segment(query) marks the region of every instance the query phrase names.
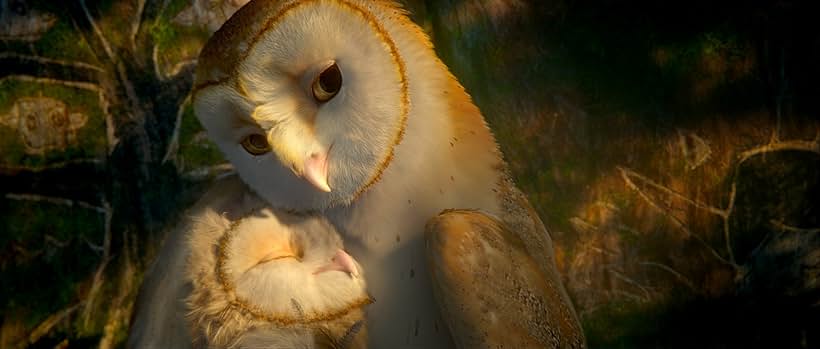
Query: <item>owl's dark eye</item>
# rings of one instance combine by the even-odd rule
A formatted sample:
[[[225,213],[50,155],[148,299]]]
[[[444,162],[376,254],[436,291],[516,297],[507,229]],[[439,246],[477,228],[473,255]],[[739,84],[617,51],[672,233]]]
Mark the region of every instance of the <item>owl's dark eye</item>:
[[[314,98],[321,103],[326,102],[333,98],[339,91],[342,85],[342,74],[337,64],[333,63],[332,65],[326,68],[321,72],[313,83],[312,87]]]
[[[242,147],[249,153],[253,155],[261,155],[266,153],[270,151],[270,147],[267,141],[266,137],[260,134],[251,134],[243,139],[241,143]]]

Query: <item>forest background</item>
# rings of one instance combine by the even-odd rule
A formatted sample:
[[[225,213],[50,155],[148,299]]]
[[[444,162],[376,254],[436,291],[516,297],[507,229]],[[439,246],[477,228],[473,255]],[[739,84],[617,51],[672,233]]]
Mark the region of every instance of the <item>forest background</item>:
[[[557,262],[592,348],[820,348],[820,188],[820,22],[809,1],[783,0],[740,1],[558,0],[404,0],[406,8],[431,37],[439,55],[470,92],[496,134],[515,179],[540,214],[555,241]],[[0,0],[0,348],[122,347],[138,287],[164,236],[211,182],[232,170],[203,132],[191,109],[189,93],[198,52],[211,33],[237,9],[238,0]]]

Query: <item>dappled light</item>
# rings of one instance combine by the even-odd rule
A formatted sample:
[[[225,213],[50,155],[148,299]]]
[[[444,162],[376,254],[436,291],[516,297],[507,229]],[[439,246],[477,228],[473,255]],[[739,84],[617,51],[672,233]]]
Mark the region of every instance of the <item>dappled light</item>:
[[[820,212],[816,201],[820,194],[820,39],[817,17],[802,1],[767,1],[745,4],[676,1],[663,5],[646,0],[637,3],[506,0],[405,1],[412,17],[430,34],[438,54],[475,100],[497,138],[515,180],[543,220],[553,239],[558,268],[582,321],[590,348],[673,348],[820,347]],[[208,38],[244,1],[182,0],[126,0],[61,2],[0,0],[0,239],[0,348],[89,345],[107,349],[123,345],[139,284],[166,231],[214,179],[232,170],[196,120],[189,92],[199,51]]]

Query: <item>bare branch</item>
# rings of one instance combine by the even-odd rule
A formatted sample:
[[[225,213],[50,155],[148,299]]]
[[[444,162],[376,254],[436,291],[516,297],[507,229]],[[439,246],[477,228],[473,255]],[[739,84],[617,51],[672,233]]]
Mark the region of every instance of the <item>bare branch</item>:
[[[645,183],[653,188],[658,190],[698,208],[702,209],[714,214],[726,218],[728,214],[727,210],[722,209],[691,199],[664,186],[628,168],[618,166],[617,168],[625,179],[632,183],[631,179],[628,177],[634,177]]]
[[[189,172],[183,173],[183,177],[192,180],[199,181],[212,178],[219,178],[235,173],[233,166],[229,163],[224,163],[217,165],[195,169]]]
[[[83,237],[83,239],[87,246],[93,251],[99,254],[102,254],[104,250],[103,246],[102,245],[98,245],[93,243],[85,237]]]
[[[135,16],[132,16],[131,26],[130,41],[132,53],[137,53],[137,44],[136,46],[137,39],[141,26],[143,22],[143,15],[145,10],[146,0],[137,0],[137,12]]]
[[[606,255],[617,257],[619,254],[610,250],[593,245],[595,244],[587,243],[582,244],[582,248],[588,249],[601,254]]]
[[[95,35],[104,49],[107,56],[110,61],[115,62],[117,61],[115,53],[112,48],[105,36],[103,34],[98,25],[90,13],[86,5],[85,0],[79,0],[79,5],[80,5],[85,17],[92,29]]]
[[[31,55],[20,54],[11,52],[0,52],[0,60],[11,59],[22,61],[32,61],[41,64],[52,64],[61,65],[74,68],[95,70],[99,72],[105,71],[101,67],[84,62],[63,60]]]
[[[623,273],[611,267],[605,267],[605,270],[609,271],[610,273],[618,279],[627,283],[641,290],[644,294],[644,300],[648,301],[652,297],[648,289],[643,285],[635,280],[630,278]]]
[[[28,344],[30,345],[35,343],[42,337],[50,332],[52,328],[61,322],[82,306],[84,302],[79,302],[49,316],[36,327],[28,336]]]
[[[165,78],[160,70],[159,63],[159,57],[158,59],[159,50],[157,45],[153,45],[152,50],[152,55],[153,69],[156,80],[160,81],[164,81],[166,78]]]
[[[790,226],[780,221],[775,220],[771,220],[770,223],[775,227],[785,232],[802,233],[807,233],[811,234],[820,233],[820,228],[802,228]]]
[[[53,245],[61,249],[69,245],[69,244],[71,240],[67,241],[64,241],[60,240],[49,234],[45,234],[44,237],[45,242]]]
[[[693,283],[686,277],[672,268],[664,264],[659,263],[655,262],[639,262],[640,265],[648,266],[658,268],[668,272],[675,276],[677,280],[678,280],[690,289],[692,292],[697,293],[697,291]]]
[[[184,60],[174,65],[167,74],[167,78],[173,78],[181,74],[186,74],[189,73],[183,70],[190,70],[190,72],[193,72],[193,68],[197,65],[198,61],[197,59],[187,59],[189,60]]]
[[[633,176],[643,180],[652,186],[661,191],[682,199],[697,207],[701,207],[713,213],[718,214],[722,217],[728,217],[728,212],[703,204],[687,198],[656,183],[630,170],[619,166],[618,169],[627,186],[634,191],[652,207],[662,213],[668,218],[683,232],[689,237],[694,239],[707,249],[717,260],[732,267],[737,271],[738,267],[733,261],[725,260],[716,250],[705,241],[697,235],[691,232],[687,226],[678,218],[663,208],[654,200],[634,183],[630,177]]]
[[[103,200],[103,205],[105,214],[104,233],[102,248],[102,255],[101,260],[93,276],[92,285],[87,294],[83,311],[83,320],[84,326],[87,326],[90,320],[91,310],[95,303],[95,299],[100,290],[103,283],[103,273],[111,258],[111,221],[113,214],[113,212],[109,204],[106,200]]]
[[[730,222],[729,217],[733,211],[736,197],[736,182],[732,181],[729,197],[729,202],[725,211],[726,215],[722,217],[722,223],[724,238],[724,242],[726,246],[726,249],[729,255],[729,259],[732,263],[736,263],[736,261],[731,243],[732,241],[730,229]]]
[[[82,82],[61,80],[57,79],[33,76],[22,74],[14,74],[0,77],[0,82],[1,82],[7,79],[30,82],[59,85],[64,86],[100,92],[102,91],[99,85],[95,83]]]
[[[53,197],[34,194],[21,193],[21,194],[9,193],[4,196],[8,199],[19,201],[26,201],[43,202],[71,207],[76,206],[94,211],[100,213],[107,213],[103,207],[96,206],[86,202],[67,199],[65,198]]]
[[[820,144],[817,139],[809,141],[801,140],[777,141],[745,151],[739,154],[738,159],[738,166],[750,158],[758,155],[773,152],[793,150],[794,151],[802,151],[811,152],[820,155]]]
[[[92,164],[99,165],[103,164],[103,160],[97,159],[73,159],[65,161],[51,164],[47,166],[18,166],[6,165],[0,166],[0,174],[7,173],[7,172],[14,173],[22,171],[34,172],[35,173],[60,169],[74,165],[81,164]]]
[[[176,153],[178,149],[179,135],[181,127],[183,114],[186,107],[190,101],[191,96],[189,92],[184,100],[179,106],[176,114],[176,118],[171,140],[167,148],[165,155],[163,156],[162,163],[165,163],[169,160],[176,157]]]

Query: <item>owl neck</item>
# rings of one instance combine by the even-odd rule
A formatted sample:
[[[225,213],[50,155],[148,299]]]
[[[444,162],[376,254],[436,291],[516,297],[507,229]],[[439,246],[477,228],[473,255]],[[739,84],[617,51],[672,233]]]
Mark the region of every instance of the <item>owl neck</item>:
[[[506,167],[494,138],[479,110],[461,86],[437,58],[427,63],[420,59],[410,71],[410,76],[420,76],[424,79],[410,79],[411,108],[403,139],[394,150],[394,157],[379,180],[360,197],[348,206],[331,209],[329,215],[332,221],[349,235],[360,238],[365,245],[381,245],[381,240],[386,239],[383,233],[367,228],[374,217],[396,224],[406,221],[402,233],[413,235],[422,234],[424,222],[446,208],[475,208],[498,214],[498,187]]]

